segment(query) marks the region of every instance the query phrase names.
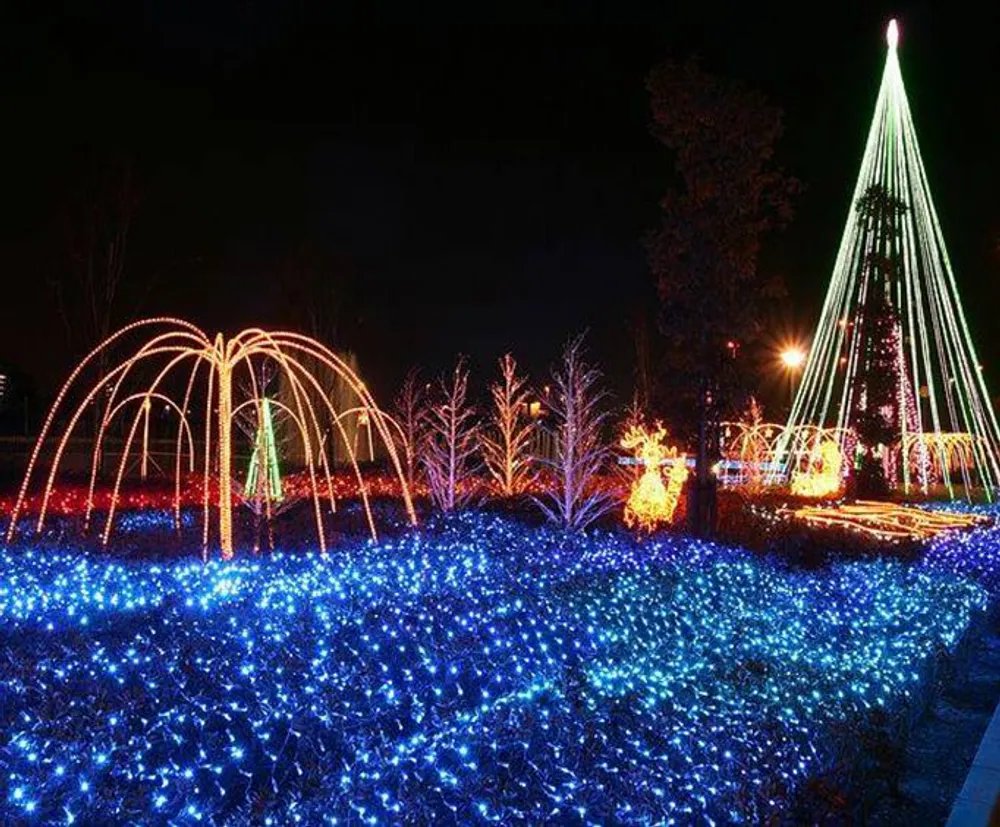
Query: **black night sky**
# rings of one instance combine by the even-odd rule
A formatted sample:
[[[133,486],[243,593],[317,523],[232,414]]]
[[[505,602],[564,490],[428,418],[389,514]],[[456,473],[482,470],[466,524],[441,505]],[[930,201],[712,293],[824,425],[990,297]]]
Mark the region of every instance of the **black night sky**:
[[[1000,343],[992,326],[1000,228],[1000,101],[995,26],[949,7],[801,6],[793,16],[779,5],[686,3],[467,6],[462,12],[384,10],[381,21],[324,18],[298,4],[227,2],[46,5],[33,20],[5,20],[0,58],[4,143],[0,192],[0,360],[23,368],[46,390],[72,365],[47,285],[61,254],[57,216],[93,165],[114,152],[134,156],[141,197],[117,319],[159,314],[180,314],[210,331],[297,323],[287,275],[303,260],[324,272],[345,306],[338,345],[357,350],[363,375],[387,396],[411,363],[438,373],[460,352],[470,355],[478,384],[504,351],[511,348],[534,375],[546,370],[569,334],[590,327],[592,351],[620,395],[631,387],[632,345],[626,321],[634,308],[655,299],[641,239],[657,220],[657,202],[669,182],[671,158],[650,136],[645,75],[662,57],[700,54],[709,70],[745,81],[764,92],[787,113],[778,160],[806,185],[789,229],[769,238],[761,269],[785,274],[793,299],[782,312],[789,330],[812,330],[843,228],[884,60],[884,26],[892,15],[900,20],[903,71],[932,188],[968,314],[993,392],[1000,390]]]

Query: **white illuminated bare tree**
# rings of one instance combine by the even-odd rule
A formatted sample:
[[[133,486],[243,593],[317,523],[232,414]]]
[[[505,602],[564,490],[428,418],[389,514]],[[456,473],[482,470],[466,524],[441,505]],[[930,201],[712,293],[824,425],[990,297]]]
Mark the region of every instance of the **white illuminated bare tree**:
[[[479,434],[474,409],[467,401],[468,372],[464,360],[460,356],[450,379],[442,378],[439,383],[437,398],[425,407],[425,432],[422,442],[421,460],[427,479],[433,501],[442,511],[449,512],[466,506],[476,493],[475,474],[477,467],[476,456]]]
[[[489,431],[482,439],[483,455],[487,469],[504,497],[524,493],[537,475],[531,464],[530,448],[532,426],[527,409],[529,402],[526,378],[518,375],[516,362],[512,354],[507,354],[499,360],[501,380],[493,384],[490,389],[493,403]]]
[[[418,455],[425,422],[424,415],[424,388],[420,382],[419,368],[414,367],[408,372],[394,404],[396,416],[402,430],[402,435],[405,442],[403,449],[404,469],[409,489],[413,490],[419,468]]]
[[[555,422],[556,459],[545,462],[552,468],[554,479],[552,490],[545,497],[532,497],[549,520],[569,530],[584,529],[614,506],[614,498],[611,491],[601,486],[599,476],[609,456],[609,448],[602,442],[601,433],[606,417],[600,406],[606,394],[596,386],[602,374],[583,360],[583,334],[565,345],[561,365],[553,373],[554,386],[551,403],[551,409]]]

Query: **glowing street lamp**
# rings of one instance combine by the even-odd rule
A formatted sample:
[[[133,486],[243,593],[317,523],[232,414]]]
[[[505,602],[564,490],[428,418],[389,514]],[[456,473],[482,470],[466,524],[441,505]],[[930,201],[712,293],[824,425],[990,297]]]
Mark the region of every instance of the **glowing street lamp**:
[[[796,377],[805,363],[807,357],[807,353],[805,349],[798,345],[790,345],[783,349],[780,354],[780,360],[789,377],[790,397],[790,404],[794,404],[795,385]]]
[[[782,351],[780,355],[781,360],[786,369],[793,372],[801,368],[805,361],[807,354],[803,348],[796,346],[791,346]]]

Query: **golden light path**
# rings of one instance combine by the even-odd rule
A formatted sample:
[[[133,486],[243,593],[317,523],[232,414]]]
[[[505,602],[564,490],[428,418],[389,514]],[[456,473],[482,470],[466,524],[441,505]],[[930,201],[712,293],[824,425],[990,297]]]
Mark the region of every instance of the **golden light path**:
[[[990,519],[982,515],[939,511],[931,511],[894,503],[858,500],[854,502],[831,506],[812,505],[796,508],[782,509],[779,514],[803,521],[809,525],[844,529],[867,535],[877,540],[889,541],[910,540],[927,540],[942,532],[968,529],[988,523]]]
[[[145,479],[149,454],[149,418],[153,400],[161,402],[178,415],[174,462],[174,524],[180,526],[181,480],[186,448],[188,471],[196,471],[196,446],[188,414],[200,373],[203,377],[205,415],[203,457],[204,490],[202,546],[207,558],[210,538],[210,485],[215,461],[218,484],[218,542],[224,560],[233,557],[233,414],[250,405],[263,422],[263,389],[259,387],[257,367],[271,361],[291,391],[291,404],[279,403],[294,424],[304,449],[306,470],[310,479],[317,535],[321,552],[326,550],[322,503],[324,489],[332,513],[335,508],[328,433],[339,436],[355,475],[372,538],[377,536],[367,490],[358,462],[356,448],[346,433],[342,417],[349,412],[335,410],[329,392],[316,374],[320,367],[346,384],[357,403],[348,411],[363,416],[370,436],[377,432],[399,479],[407,517],[415,525],[416,517],[387,415],[380,410],[363,382],[344,360],[315,339],[293,332],[249,328],[227,340],[220,332],[212,339],[195,326],[181,319],[161,317],[139,320],[119,330],[91,351],[74,369],[59,392],[45,420],[32,454],[12,513],[6,539],[12,540],[46,440],[56,435],[56,420],[72,411],[60,436],[45,483],[35,531],[43,529],[48,505],[66,447],[85,412],[103,390],[107,395],[92,451],[85,524],[90,525],[102,449],[110,423],[135,404],[116,473],[110,509],[102,533],[102,544],[108,544],[121,485],[139,426],[143,425],[140,473]],[[139,331],[150,335],[123,359],[106,361],[114,366],[90,384],[79,381],[87,368],[95,365],[97,358]],[[181,369],[189,370],[180,404],[165,390],[168,378]],[[249,382],[249,399],[234,401],[234,378],[243,374]],[[123,392],[139,373],[154,376],[137,392]],[[82,384],[86,394],[74,409],[67,400]],[[306,360],[319,368],[307,368]]]

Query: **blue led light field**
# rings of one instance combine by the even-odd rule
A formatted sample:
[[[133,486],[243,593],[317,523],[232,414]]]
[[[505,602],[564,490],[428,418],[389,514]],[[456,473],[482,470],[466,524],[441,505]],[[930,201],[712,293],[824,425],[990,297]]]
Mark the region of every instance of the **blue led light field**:
[[[6,813],[38,823],[365,823],[629,823],[755,822],[789,805],[803,781],[836,760],[837,732],[877,710],[905,717],[935,653],[954,648],[989,598],[988,585],[949,570],[950,550],[941,545],[919,566],[888,561],[852,562],[811,574],[782,571],[741,552],[681,538],[641,543],[614,533],[571,538],[496,517],[469,514],[389,541],[337,550],[325,557],[300,555],[222,562],[129,563],[93,554],[16,549],[0,555],[0,783]],[[957,543],[996,542],[991,530],[962,539]]]

